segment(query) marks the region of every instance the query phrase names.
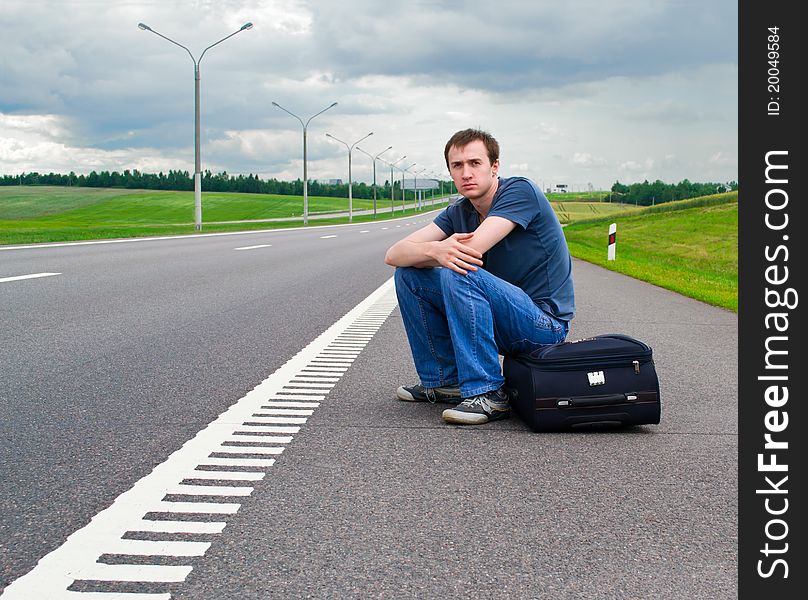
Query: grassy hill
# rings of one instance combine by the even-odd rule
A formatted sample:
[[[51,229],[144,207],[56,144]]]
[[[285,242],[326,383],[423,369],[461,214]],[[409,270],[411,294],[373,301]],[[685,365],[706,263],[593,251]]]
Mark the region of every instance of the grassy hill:
[[[562,223],[572,254],[577,257],[724,308],[737,311],[738,266],[737,255],[738,194],[732,192],[643,208],[607,202],[587,195],[556,194],[549,198]],[[193,233],[193,192],[158,191],[34,186],[0,187],[0,244],[12,244]],[[294,222],[239,223],[243,221],[302,216],[302,197],[249,194],[205,192],[203,196],[204,232],[229,231],[302,225],[302,219]],[[348,198],[313,197],[309,198],[309,213],[347,211]],[[608,226],[612,221],[618,224],[616,261],[606,261]],[[372,209],[372,200],[353,199],[353,210]],[[347,221],[345,217],[313,222],[319,225]],[[373,220],[373,216],[354,215],[354,222]],[[380,200],[379,207],[389,207],[389,200]],[[389,217],[389,213],[380,213],[378,218]]]
[[[634,211],[614,214],[607,218],[590,219],[567,226],[564,231],[572,254],[576,257],[703,301],[718,306],[737,311],[738,273],[738,192],[667,203]],[[616,261],[607,261],[608,225],[617,222]]]
[[[57,187],[45,186],[0,187],[0,244],[9,244],[194,233],[194,192]],[[204,192],[202,200],[204,232],[209,232],[296,226],[303,222],[237,223],[241,221],[295,217],[302,219],[303,197],[260,194]],[[309,214],[348,211],[348,198],[309,196]],[[353,199],[353,211],[373,208],[373,200]],[[378,208],[389,208],[390,200],[378,200]],[[353,221],[372,220],[373,216],[363,217],[356,215]],[[330,220],[316,220],[317,224],[329,224]],[[395,204],[400,210],[400,199]]]

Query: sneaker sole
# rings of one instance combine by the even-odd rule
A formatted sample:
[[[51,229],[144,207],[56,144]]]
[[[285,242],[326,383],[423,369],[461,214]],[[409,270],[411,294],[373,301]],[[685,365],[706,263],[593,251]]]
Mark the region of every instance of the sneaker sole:
[[[398,399],[407,402],[429,402],[428,398],[416,398],[402,386],[397,389],[396,394]],[[457,396],[439,398],[435,401],[438,403],[459,404],[463,400],[458,391]]]
[[[503,419],[509,417],[510,411],[505,412],[495,413],[490,416],[485,414],[464,412],[451,409],[447,409],[442,414],[443,420],[448,423],[466,425],[474,425],[483,424],[491,421]]]
[[[399,400],[410,402],[423,402],[427,399],[420,399],[416,398],[406,390],[405,390],[403,386],[398,388],[396,393]]]

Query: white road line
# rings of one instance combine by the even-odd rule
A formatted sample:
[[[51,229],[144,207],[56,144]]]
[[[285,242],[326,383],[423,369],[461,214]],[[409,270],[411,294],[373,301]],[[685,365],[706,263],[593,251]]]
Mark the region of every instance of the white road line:
[[[335,238],[338,236],[336,235],[326,235],[324,236],[320,236],[320,239],[326,239]]]
[[[133,582],[147,581],[162,582],[180,582],[185,580],[192,569],[191,566],[140,565],[139,565],[95,563],[76,574],[82,579],[97,581],[110,581]]]
[[[373,337],[371,329],[378,329],[396,306],[395,289],[391,278],[180,448],[106,508],[92,518],[89,524],[70,535],[62,545],[41,559],[33,569],[4,588],[1,600],[28,600],[41,598],[51,600],[122,600],[169,599],[171,594],[80,592],[68,590],[76,581],[91,580],[144,582],[182,582],[192,567],[161,568],[157,565],[117,565],[113,568],[99,566],[98,559],[104,554],[183,557],[202,556],[212,542],[134,540],[123,537],[129,532],[146,531],[218,533],[226,526],[221,522],[163,521],[148,516],[153,513],[192,515],[231,515],[239,512],[241,499],[251,494],[254,486],[262,485],[263,474],[254,469],[271,467],[279,457],[319,404],[331,392],[305,382],[293,383],[298,377],[323,372],[338,380],[353,361],[325,356],[361,322],[363,337],[353,341],[361,346]],[[177,502],[163,499],[168,495],[230,498],[232,502]],[[243,481],[254,480],[252,486],[200,485],[182,482],[194,479]],[[250,472],[220,471],[219,467],[253,468]],[[264,445],[232,445],[252,442]],[[315,365],[318,361],[337,366]]]
[[[145,520],[140,520],[131,531],[138,532],[179,533],[206,534],[217,534],[222,532],[225,526],[224,522],[192,521]],[[259,472],[258,475],[264,475]]]
[[[184,239],[245,235],[254,235],[259,234],[263,235],[288,232],[292,231],[317,230],[336,228],[353,227],[351,223],[333,225],[310,225],[303,227],[292,227],[273,229],[251,230],[228,232],[185,234],[166,236],[136,237],[133,238],[91,240],[83,241],[31,244],[12,246],[0,245],[0,251],[25,250],[33,250],[47,248],[108,244],[132,243]],[[395,217],[399,220],[406,217]]]
[[[38,273],[36,274],[32,274],[19,276],[15,276],[3,278],[0,278],[0,283],[31,279],[47,277],[61,275],[61,273]]]
[[[362,230],[358,232],[361,234],[368,233],[371,231],[369,230]]]
[[[273,245],[269,244],[261,244],[259,245],[240,247],[233,249],[239,251],[242,250],[249,250],[263,248],[270,247]]]

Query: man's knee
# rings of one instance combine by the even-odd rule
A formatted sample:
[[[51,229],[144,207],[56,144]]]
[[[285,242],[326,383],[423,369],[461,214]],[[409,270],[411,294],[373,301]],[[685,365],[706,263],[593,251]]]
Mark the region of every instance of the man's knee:
[[[395,283],[398,288],[404,287],[410,290],[423,289],[429,289],[438,291],[439,284],[436,280],[438,276],[435,272],[443,269],[420,268],[412,267],[399,267],[395,269],[394,278]]]
[[[456,289],[471,285],[479,287],[482,287],[483,279],[484,276],[482,271],[469,271],[465,276],[448,268],[442,268],[440,275],[441,285],[444,290],[451,289]]]

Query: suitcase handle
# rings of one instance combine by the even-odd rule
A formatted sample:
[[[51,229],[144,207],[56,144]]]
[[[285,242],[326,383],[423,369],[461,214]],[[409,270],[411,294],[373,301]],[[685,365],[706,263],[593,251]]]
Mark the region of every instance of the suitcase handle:
[[[636,401],[639,397],[635,394],[610,394],[612,395],[590,396],[559,398],[557,401],[557,406],[570,406],[575,407],[598,406],[624,403]]]

